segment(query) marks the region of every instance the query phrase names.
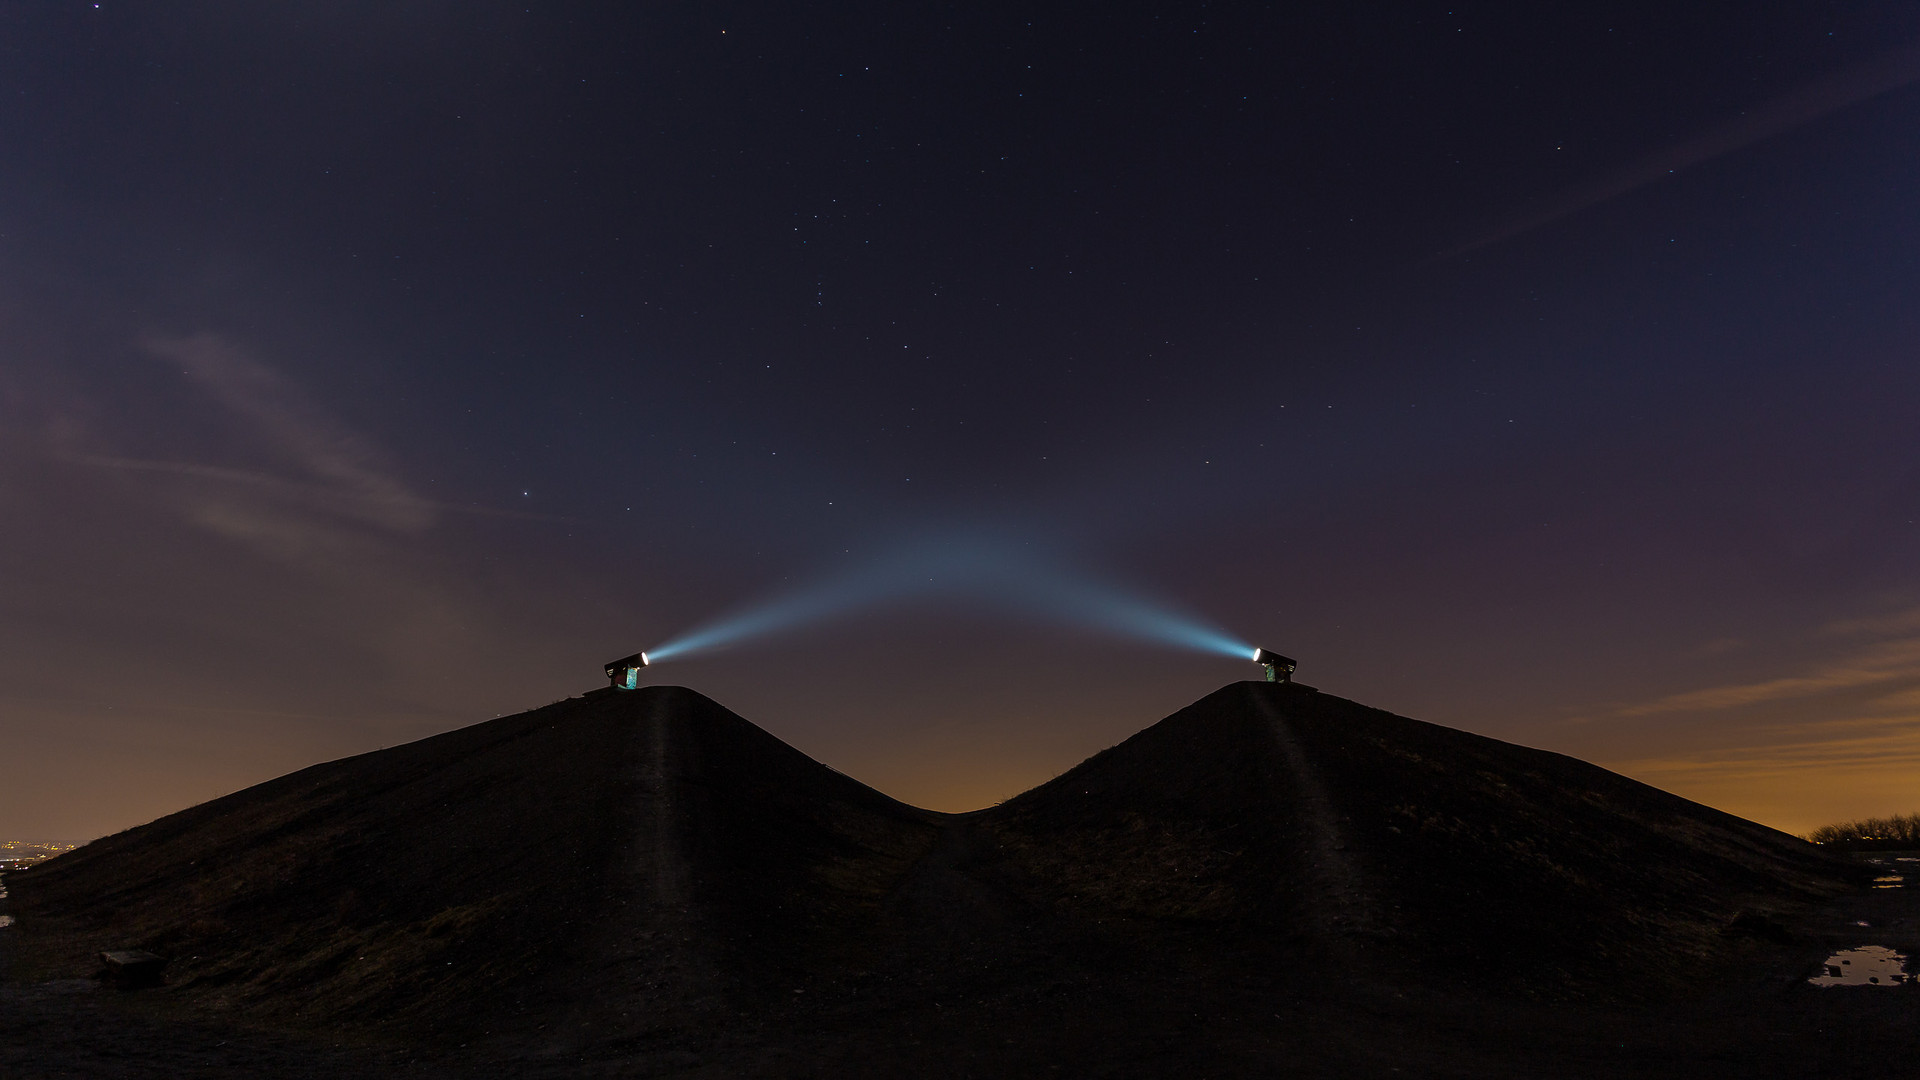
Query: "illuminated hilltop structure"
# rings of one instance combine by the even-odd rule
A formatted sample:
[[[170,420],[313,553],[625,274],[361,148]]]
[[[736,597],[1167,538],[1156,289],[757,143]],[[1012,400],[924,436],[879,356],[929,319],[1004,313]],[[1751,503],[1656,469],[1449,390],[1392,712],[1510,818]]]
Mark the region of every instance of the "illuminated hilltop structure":
[[[1291,683],[1293,673],[1297,668],[1297,662],[1293,659],[1263,648],[1258,650],[1253,658],[1255,662],[1264,667],[1266,681],[1272,683]]]
[[[605,671],[614,689],[621,690],[632,690],[637,689],[640,670],[649,665],[645,652],[636,653],[605,664]]]

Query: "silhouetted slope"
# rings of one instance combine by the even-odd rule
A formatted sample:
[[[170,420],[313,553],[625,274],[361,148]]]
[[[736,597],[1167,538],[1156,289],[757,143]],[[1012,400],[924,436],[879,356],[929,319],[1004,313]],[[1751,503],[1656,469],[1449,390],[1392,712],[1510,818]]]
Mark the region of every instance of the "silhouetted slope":
[[[1293,955],[1440,980],[1552,995],[1668,990],[1679,968],[1710,962],[1725,949],[1729,922],[1783,914],[1838,891],[1855,872],[1800,840],[1571,759],[1401,717],[1295,687],[1251,682],[1231,685],[985,816],[1026,896],[1056,911],[1114,926],[1158,924],[1166,934],[1216,934],[1253,963]]]
[[[1828,1015],[1782,995],[1835,939],[1857,944],[1859,893],[1825,908],[1861,871],[1795,839],[1559,755],[1504,744],[1285,685],[1230,685],[1045,784],[989,811],[947,816],[908,808],[815,762],[705,698],[677,687],[598,693],[381,752],[314,767],[100,841],[9,878],[17,922],[0,940],[21,982],[86,974],[98,949],[144,947],[174,958],[167,990],[126,997],[143,1024],[178,1007],[343,1036],[402,1034],[406,1045],[458,1043],[524,1076],[648,1075],[685,1066],[713,1076],[1268,1075],[1702,1075],[1689,1061],[1741,1062],[1732,1075],[1800,1075],[1827,1056]],[[1899,1020],[1881,1044],[1904,1055],[1913,1042]],[[1888,1016],[1911,1017],[1906,988]]]
[[[1836,892],[1860,872],[1799,839],[1642,784],[1579,760],[1427,724],[1324,695],[1278,699],[1268,694],[1265,711],[1291,730],[1330,793],[1352,851],[1367,881],[1398,883],[1392,890],[1371,886],[1384,906],[1374,926],[1394,928],[1411,939],[1407,950],[1427,966],[1537,991],[1640,986],[1661,992],[1701,979],[1701,965],[1723,950],[1736,917],[1761,918],[1762,926]]]
[[[258,1016],[448,1029],[548,1028],[559,1044],[662,1024],[772,973],[845,949],[846,926],[865,920],[936,833],[928,817],[820,765],[712,702],[683,688],[655,687],[628,694],[601,692],[376,753],[319,765],[96,842],[12,879],[24,963],[47,975],[83,973],[98,949],[142,947],[173,957],[168,981],[198,1002]]]

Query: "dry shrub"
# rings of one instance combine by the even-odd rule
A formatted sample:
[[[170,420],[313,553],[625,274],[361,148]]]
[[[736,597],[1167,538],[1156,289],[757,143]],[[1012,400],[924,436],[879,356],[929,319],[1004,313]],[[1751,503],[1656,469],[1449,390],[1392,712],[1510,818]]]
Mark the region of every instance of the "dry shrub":
[[[1920,848],[1920,813],[1882,818],[1869,818],[1824,826],[1808,834],[1806,838],[1812,843],[1850,849],[1891,849]]]

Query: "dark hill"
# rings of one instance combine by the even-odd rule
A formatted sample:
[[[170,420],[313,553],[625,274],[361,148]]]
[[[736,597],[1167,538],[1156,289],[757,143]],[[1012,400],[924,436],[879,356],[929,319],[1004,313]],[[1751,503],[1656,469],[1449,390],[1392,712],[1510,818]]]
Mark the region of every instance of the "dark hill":
[[[81,973],[101,949],[139,947],[172,957],[168,983],[210,1007],[294,1022],[436,1030],[570,1029],[564,1039],[618,1035],[623,1011],[636,1030],[702,1011],[723,988],[732,993],[794,969],[848,961],[849,942],[937,835],[930,818],[821,765],[705,698],[681,688],[657,687],[630,694],[601,692],[406,745],[313,767],[98,841],[14,879],[14,908],[31,949],[26,960],[46,975]]]
[[[1241,683],[1226,687],[1048,783],[990,810],[951,816],[912,809],[826,768],[698,694],[674,687],[594,694],[396,748],[314,767],[91,844],[10,878],[17,924],[0,939],[18,984],[86,974],[100,949],[145,948],[173,958],[166,989],[125,996],[124,1015],[155,1039],[178,1017],[222,1025],[203,1045],[242,1038],[235,1021],[297,1033],[432,1047],[449,1069],[478,1068],[455,1048],[470,1045],[509,1075],[898,1076],[1427,1076],[1820,1075],[1837,999],[1790,991],[1833,940],[1857,945],[1862,869],[1793,838],[1564,757],[1436,727],[1288,685]],[[1915,986],[1875,1001],[1883,1013],[1854,1049],[1918,1054]],[[110,1029],[111,1054],[50,1075],[91,1075],[139,1054]],[[1913,917],[1900,894],[1873,892],[1875,926]],[[320,1056],[304,1076],[341,1073]],[[1887,929],[1882,944],[1917,946]]]
[[[1247,953],[1274,956],[1297,952],[1457,985],[1465,983],[1539,995],[1665,993],[1725,951],[1728,928],[1766,930],[1813,901],[1832,896],[1855,871],[1798,839],[1575,760],[1409,719],[1289,685],[1246,682],[1227,687],[992,812],[990,826],[1038,900],[1088,918],[1216,931]]]

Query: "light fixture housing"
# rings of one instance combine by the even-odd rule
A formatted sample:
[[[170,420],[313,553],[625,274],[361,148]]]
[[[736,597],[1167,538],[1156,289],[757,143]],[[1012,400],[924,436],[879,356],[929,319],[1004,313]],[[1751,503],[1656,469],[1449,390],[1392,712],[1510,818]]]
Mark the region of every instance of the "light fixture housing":
[[[1292,681],[1292,675],[1297,667],[1297,662],[1292,658],[1261,648],[1255,653],[1254,662],[1264,667],[1266,682],[1277,683],[1287,683]]]
[[[605,664],[605,671],[614,689],[623,690],[632,690],[638,687],[639,671],[649,665],[646,656],[643,652],[633,654]]]

